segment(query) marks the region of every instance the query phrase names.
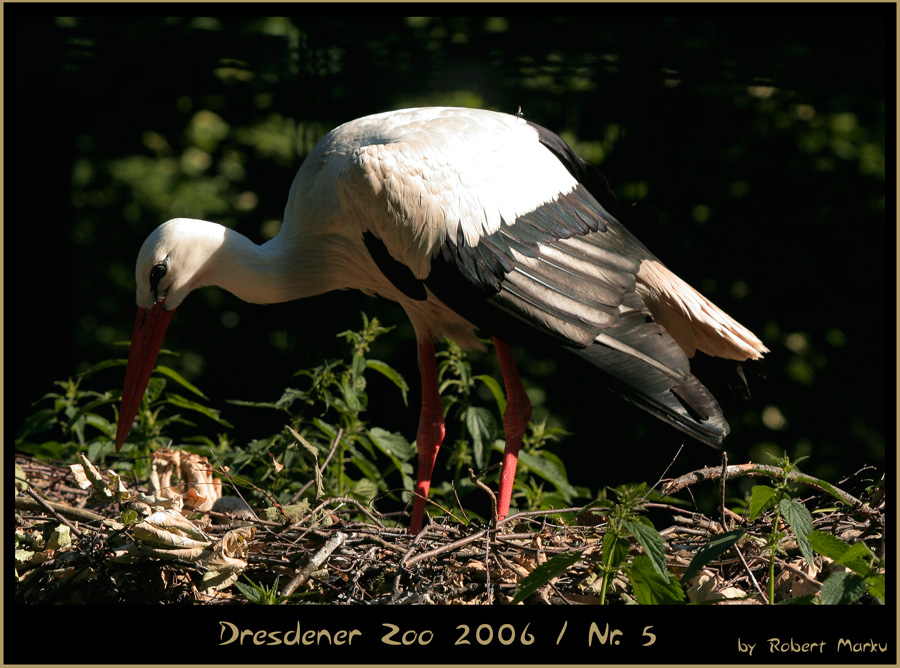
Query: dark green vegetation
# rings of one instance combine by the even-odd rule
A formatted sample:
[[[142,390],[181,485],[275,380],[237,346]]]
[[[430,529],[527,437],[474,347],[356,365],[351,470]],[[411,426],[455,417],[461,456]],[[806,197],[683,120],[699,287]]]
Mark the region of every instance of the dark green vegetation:
[[[76,573],[116,572],[117,567],[91,555],[112,553],[116,564],[152,559],[175,562],[169,574],[193,573],[192,580],[206,596],[233,585],[252,603],[277,603],[292,597],[296,583],[278,594],[278,579],[297,558],[293,532],[341,542],[351,535],[353,547],[342,548],[342,563],[355,563],[359,573],[372,568],[372,550],[379,550],[379,572],[343,588],[321,561],[317,578],[332,582],[322,589],[314,578],[299,596],[310,602],[355,603],[422,601],[433,603],[549,601],[545,587],[553,581],[553,593],[586,603],[633,602],[644,604],[712,603],[719,600],[756,598],[771,604],[854,603],[867,594],[884,604],[882,485],[870,482],[860,500],[835,486],[801,472],[786,456],[777,466],[742,465],[727,468],[726,477],[767,476],[772,485],[754,485],[746,498],[729,498],[720,523],[692,510],[676,492],[720,474],[713,468],[667,482],[660,491],[644,483],[603,490],[599,496],[569,483],[564,464],[547,446],[560,434],[541,421],[533,423],[523,442],[513,504],[524,512],[496,525],[491,522],[490,487],[497,488],[496,466],[484,472],[489,452],[504,450],[498,431],[505,400],[494,377],[474,374],[465,355],[453,345],[439,355],[438,379],[450,431],[457,434],[449,458],[452,475],[431,488],[431,515],[439,522],[414,540],[405,532],[416,451],[404,436],[374,425],[367,414],[370,378],[380,375],[394,385],[405,402],[408,385],[390,365],[369,356],[373,343],[389,330],[364,316],[362,330],[342,332],[351,356],[295,373],[296,382],[275,402],[236,402],[246,407],[279,412],[284,429],[236,448],[225,432],[212,439],[193,416],[231,428],[198,389],[166,365],[159,366],[145,396],[123,458],[114,457],[114,424],[102,417],[119,393],[81,390],[80,383],[108,366],[122,366],[125,360],[103,362],[44,398],[17,438],[17,450],[45,459],[115,466],[104,483],[96,471],[92,501],[108,514],[114,503],[128,502],[120,516],[108,515],[101,528],[79,542],[61,544]],[[184,434],[177,448],[203,455],[231,489],[248,499],[268,525],[244,530],[257,558],[221,573],[204,557],[183,550],[182,539],[162,516],[168,501],[143,498],[148,510],[141,518],[130,489],[115,480],[144,480],[162,464],[155,451],[172,445],[170,434],[179,426]],[[19,595],[24,602],[144,602],[163,595],[183,601],[202,598],[195,589],[103,588],[103,578],[61,578],[49,546],[59,541],[57,524],[25,522],[16,533],[17,565],[24,573]],[[512,549],[521,569],[501,560],[493,577],[499,581],[497,592],[473,576],[473,549],[485,541],[501,554]],[[16,482],[39,504],[36,488],[52,499],[60,492],[46,470],[23,459]],[[652,509],[661,516],[678,516],[663,537],[646,513]],[[214,541],[196,525],[185,524],[189,536],[201,539],[197,549],[212,549]],[[15,505],[21,512],[37,509],[23,497]],[[250,580],[247,572],[270,581],[274,569],[275,584]],[[800,501],[809,487],[825,493]],[[184,512],[207,529],[203,514]],[[72,518],[95,523],[102,515]],[[385,587],[388,576],[395,582],[390,594]],[[314,571],[305,565],[304,585]],[[56,514],[72,509],[57,503]],[[212,496],[202,483],[195,490]],[[239,573],[251,584],[236,582]],[[200,399],[186,399],[184,389]]]
[[[57,383],[58,390],[45,395],[18,434],[17,450],[43,458],[73,462],[80,450],[95,464],[110,465],[141,480],[148,476],[151,452],[172,444],[172,433],[182,434],[174,445],[210,457],[214,466],[227,467],[238,483],[245,478],[267,492],[254,500],[256,505],[289,504],[308,489],[308,498],[351,497],[365,503],[376,501],[380,510],[402,508],[400,501],[408,502],[415,477],[416,447],[402,433],[383,430],[368,410],[373,376],[380,376],[396,387],[392,395],[399,405],[405,405],[409,388],[404,378],[385,362],[370,357],[371,346],[389,330],[363,316],[362,330],[343,332],[349,358],[324,360],[313,369],[297,371],[290,386],[273,402],[232,401],[228,403],[256,409],[246,418],[254,423],[261,412],[277,413],[280,427],[274,435],[261,432],[250,442],[237,444],[229,434],[234,428],[221,417],[222,411],[209,407],[209,397],[162,361],[146,393],[134,430],[118,458],[114,453],[115,422],[103,417],[119,402],[119,391],[98,392],[82,389],[107,367],[124,367],[125,359],[102,362],[76,379]],[[478,510],[489,518],[490,506],[482,491],[484,509],[470,499],[461,512],[456,499],[465,499],[477,490],[468,471],[484,471],[492,453],[502,452],[502,414],[506,402],[499,383],[490,375],[473,375],[471,364],[459,347],[450,344],[439,356],[439,378],[445,413],[455,435],[442,453],[451,473],[436,475],[430,496],[436,507],[449,510],[458,521],[479,519]],[[568,481],[564,463],[544,446],[561,435],[541,420],[533,422],[524,440],[520,463],[523,473],[516,492],[522,506],[531,509],[563,508],[591,495],[590,489],[575,489]],[[485,479],[496,489],[497,469]],[[491,401],[482,401],[477,392],[483,386]],[[273,460],[285,469],[275,471]]]
[[[358,17],[306,19],[27,17],[28,8],[7,9],[7,42],[11,60],[7,238],[13,293],[7,365],[14,369],[7,414],[27,450],[65,459],[77,448],[111,465],[109,431],[123,367],[103,368],[54,390],[53,384],[124,353],[133,320],[134,260],[144,237],[159,223],[176,216],[211,218],[262,242],[276,233],[293,174],[318,137],[337,124],[368,113],[409,106],[447,104],[515,111],[561,134],[583,157],[604,170],[619,201],[617,216],[669,266],[756,333],[770,349],[766,380],[750,377],[753,399],[740,403],[710,380],[731,424],[730,462],[773,463],[768,454],[802,461],[802,470],[859,496],[885,472],[886,406],[892,406],[893,338],[885,336],[894,283],[884,270],[894,245],[891,203],[885,198],[885,82],[896,79],[885,58],[886,32],[894,19],[861,14],[893,7],[809,7],[832,16],[712,18],[432,18]],[[347,292],[284,305],[250,306],[215,288],[193,294],[175,317],[164,345],[179,355],[160,358],[173,372],[154,381],[162,412],[145,411],[117,467],[140,466],[151,444],[169,441],[213,452],[283,501],[308,482],[311,462],[283,428],[289,422],[326,457],[338,428],[347,444],[323,472],[328,493],[403,502],[398,488],[408,481],[419,397],[413,333],[399,309]],[[667,477],[718,463],[718,455],[580,378],[578,370],[539,351],[516,351],[536,410],[529,451],[540,455],[523,461],[516,505],[540,509],[597,498],[603,488],[642,481],[654,484],[684,444]],[[498,424],[498,370],[492,354],[461,354],[451,346],[441,353],[450,426],[434,478],[437,502],[457,513],[451,480],[465,493],[468,466],[488,466]],[[393,331],[377,338],[335,338],[335,332],[358,330],[362,311]],[[758,494],[746,477],[729,489],[729,504],[746,504]],[[719,491],[694,489],[704,511],[711,514]],[[629,509],[612,541],[636,534]],[[489,505],[470,493],[472,516],[488,517]],[[57,431],[36,431],[42,420],[66,413],[65,424],[44,424]],[[271,472],[269,451],[296,476]],[[50,390],[59,404],[33,403]],[[813,551],[833,550],[810,539]],[[746,6],[749,13],[778,9]]]

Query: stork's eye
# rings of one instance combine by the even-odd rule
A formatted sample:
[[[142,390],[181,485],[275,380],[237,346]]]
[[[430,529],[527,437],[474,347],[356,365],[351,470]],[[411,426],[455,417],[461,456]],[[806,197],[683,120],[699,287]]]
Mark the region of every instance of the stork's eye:
[[[155,293],[157,292],[159,283],[165,275],[167,271],[167,266],[164,261],[153,267],[150,272],[150,280],[151,290]]]

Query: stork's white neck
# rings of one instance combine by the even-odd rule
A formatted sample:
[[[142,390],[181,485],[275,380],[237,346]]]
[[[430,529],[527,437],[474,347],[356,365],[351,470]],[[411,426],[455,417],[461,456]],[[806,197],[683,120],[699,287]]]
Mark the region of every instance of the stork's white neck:
[[[283,302],[313,296],[344,287],[339,280],[341,272],[334,270],[334,263],[339,254],[332,253],[332,248],[341,245],[341,238],[310,237],[288,243],[286,238],[280,235],[261,245],[257,245],[241,234],[225,227],[224,242],[211,258],[209,270],[201,283],[220,286],[247,302],[263,304]]]
[[[354,274],[358,273],[360,241],[333,228],[330,235],[279,235],[260,246],[240,233],[215,223],[188,219],[175,219],[160,226],[147,240],[141,250],[136,269],[138,305],[148,308],[163,295],[169,308],[177,308],[191,291],[202,286],[216,285],[249,302],[262,304],[282,302],[317,295],[331,290],[349,287],[366,287],[355,284]],[[167,271],[155,289],[150,280],[151,270],[158,264],[164,264]]]

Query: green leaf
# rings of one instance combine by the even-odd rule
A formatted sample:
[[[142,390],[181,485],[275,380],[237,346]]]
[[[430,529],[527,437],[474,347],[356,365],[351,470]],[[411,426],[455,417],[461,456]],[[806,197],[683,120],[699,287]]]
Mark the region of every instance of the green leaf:
[[[178,407],[199,413],[213,420],[219,424],[231,428],[234,426],[220,417],[220,411],[198,403],[176,394],[168,393],[167,392],[165,402]]]
[[[556,555],[535,569],[521,582],[511,602],[514,605],[526,599],[551,580],[564,572],[583,557],[577,550]]]
[[[295,401],[308,402],[310,401],[310,396],[308,392],[295,388],[286,388],[280,398],[275,403],[275,407],[287,411]]]
[[[324,480],[322,472],[319,465],[319,453],[317,448],[308,441],[298,432],[289,426],[286,426],[287,429],[299,445],[300,445],[307,456],[312,459],[315,489],[314,497],[317,499],[324,495]],[[285,467],[289,463],[285,461]]]
[[[401,374],[385,362],[378,360],[367,359],[366,364],[367,368],[371,369],[380,373],[401,390],[404,405],[408,405],[407,399],[407,395],[409,388],[405,380]]]
[[[86,370],[76,375],[79,377],[85,377],[98,371],[113,367],[124,366],[128,363],[126,359],[108,359],[100,362],[90,367]]]
[[[248,599],[250,603],[259,604],[264,604],[265,599],[265,595],[264,591],[256,587],[240,582],[235,582],[234,587]]]
[[[866,576],[870,574],[871,568],[863,557],[874,556],[869,548],[862,543],[857,543],[852,546],[830,534],[821,532],[817,530],[812,530],[809,535],[810,544],[815,551],[831,559],[836,563],[844,566],[861,576]]]
[[[360,354],[354,354],[351,363],[351,371],[352,377],[358,391],[364,390],[365,386],[364,372],[367,366],[365,357]]]
[[[109,420],[99,415],[91,413],[84,416],[85,423],[95,428],[102,433],[109,433],[112,425]]]
[[[395,456],[403,461],[409,460],[416,455],[416,449],[402,434],[394,432],[390,432],[382,428],[374,427],[368,431],[370,438],[377,448],[386,454]]]
[[[485,384],[493,396],[497,405],[499,414],[501,415],[505,412],[506,406],[506,400],[504,392],[499,382],[493,377],[486,374],[473,376],[473,380],[478,380]]]
[[[368,459],[358,454],[350,457],[353,464],[362,472],[364,476],[375,484],[377,484],[382,481],[382,474],[380,468]]]
[[[473,454],[477,468],[483,469],[485,465],[485,458],[484,445],[485,441],[489,439],[496,424],[493,416],[490,411],[482,407],[471,406],[466,410],[465,423],[473,442]]]
[[[667,605],[683,603],[685,595],[674,576],[668,573],[664,576],[659,574],[649,558],[643,555],[639,555],[633,559],[631,566],[625,568],[624,572],[632,584],[635,596],[638,602],[643,605]]]
[[[808,536],[813,529],[813,523],[812,516],[804,505],[796,499],[788,499],[786,498],[779,501],[778,506],[783,516],[794,532],[797,539],[800,550],[809,565],[813,566],[813,560],[814,556],[810,544]]]
[[[869,593],[876,597],[883,603],[885,603],[886,577],[880,574],[876,574],[865,578],[869,588]]]
[[[662,538],[655,528],[636,521],[626,520],[622,522],[624,528],[637,538],[641,545],[642,545],[654,568],[658,574],[664,577],[668,577],[668,572],[665,560],[665,546]]]
[[[16,451],[31,454],[40,459],[52,459],[63,460],[69,458],[69,444],[63,443],[56,441],[48,441],[43,443],[27,443],[29,442],[16,443]]]
[[[353,382],[352,378],[344,378],[341,382],[341,389],[343,398],[348,408],[352,413],[357,414],[364,410],[363,401],[364,395],[359,394],[357,384]]]
[[[618,536],[613,530],[608,530],[604,536],[602,547],[602,563],[605,568],[611,572],[617,570],[620,566],[626,562],[629,550],[629,541],[623,536]]]
[[[80,420],[91,411],[99,407],[116,401],[115,396],[112,392],[107,392],[96,399],[87,403],[83,406],[70,418],[73,423]],[[100,417],[95,415],[95,419]]]
[[[858,542],[848,546],[848,548],[839,558],[835,559],[835,563],[845,566],[861,575],[867,575],[871,569],[869,564],[873,561],[877,559],[871,549],[864,543]]]
[[[807,594],[804,595],[786,599],[776,602],[776,605],[815,605],[819,603],[815,594]]]
[[[319,418],[313,418],[312,422],[332,443],[337,434],[337,427],[326,422]]]
[[[93,441],[88,447],[86,455],[90,461],[98,461],[103,455],[106,450],[112,451],[112,443],[109,439],[105,441]]]
[[[178,373],[172,369],[163,365],[157,365],[155,371],[170,378],[188,390],[204,399],[208,401],[208,397],[195,386]]]
[[[26,439],[27,437],[45,432],[52,428],[56,423],[56,413],[51,409],[42,409],[27,417],[17,436],[17,441]]]
[[[734,546],[740,538],[744,535],[744,531],[740,529],[736,529],[714,537],[710,540],[698,550],[681,579],[681,583],[686,583],[698,573],[707,564]]]
[[[378,493],[378,485],[370,479],[363,478],[353,484],[352,493],[357,496],[366,501],[373,499]]]
[[[225,402],[230,404],[244,407],[263,408],[281,409],[282,407],[275,402],[257,402],[233,399],[230,399]]]
[[[295,440],[303,449],[310,458],[317,464],[319,453],[318,449],[298,432],[288,425],[287,424],[286,428]]]
[[[810,531],[808,538],[814,550],[825,556],[835,560],[839,559],[849,548],[849,545],[831,534],[821,532],[817,530]]]
[[[845,572],[836,572],[829,576],[822,585],[820,593],[822,605],[848,605],[854,603],[865,593],[868,586],[866,580],[858,575]]]
[[[159,378],[151,377],[148,382],[147,388],[145,392],[144,400],[150,404],[153,404],[159,398],[166,386],[166,380]]]
[[[575,488],[569,483],[565,469],[561,467],[561,462],[557,457],[555,462],[547,457],[538,457],[527,452],[519,451],[519,466],[525,468],[556,486],[559,491],[571,499],[577,496]],[[503,451],[503,444],[494,446],[494,450]],[[550,454],[545,452],[544,455]]]
[[[748,514],[750,520],[755,519],[764,509],[770,505],[776,492],[773,488],[766,486],[753,486],[752,493]]]
[[[412,476],[413,470],[412,464],[406,463],[416,455],[416,448],[398,433],[392,433],[380,428],[375,427],[368,431],[368,440],[379,450],[390,458],[394,466],[400,473],[404,489],[412,489],[414,485]],[[382,475],[390,474],[390,469],[381,471]],[[401,497],[405,498],[409,495],[405,491]]]

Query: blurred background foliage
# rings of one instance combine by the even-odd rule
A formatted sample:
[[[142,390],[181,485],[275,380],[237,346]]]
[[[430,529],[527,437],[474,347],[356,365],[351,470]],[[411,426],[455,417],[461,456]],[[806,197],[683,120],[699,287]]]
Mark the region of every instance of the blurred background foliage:
[[[7,358],[15,373],[7,376],[7,418],[19,425],[51,384],[108,357],[123,356],[134,318],[134,262],[142,241],[155,226],[172,217],[204,217],[235,228],[260,243],[276,234],[293,175],[315,142],[332,127],[362,115],[411,106],[456,105],[516,112],[561,134],[583,157],[602,168],[618,198],[617,216],[669,266],[761,336],[770,348],[766,380],[751,378],[752,400],[732,401],[716,387],[734,431],[727,444],[732,461],[768,462],[766,451],[811,456],[803,470],[835,481],[869,464],[884,465],[887,405],[893,395],[893,335],[887,342],[885,313],[895,282],[884,270],[894,251],[893,201],[885,198],[885,86],[896,78],[884,48],[893,24],[894,5],[822,5],[802,7],[803,16],[776,16],[777,5],[742,5],[743,18],[617,15],[630,7],[605,5],[591,17],[417,17],[354,15],[327,17],[108,17],[102,5],[72,7],[92,16],[39,16],[40,5],[7,5],[7,201],[8,317]],[[195,292],[173,321],[165,345],[181,356],[164,360],[206,392],[232,425],[237,443],[278,430],[279,417],[224,403],[229,399],[272,401],[279,396],[294,371],[346,353],[337,333],[359,326],[361,310],[398,329],[377,341],[372,355],[399,368],[413,388],[407,408],[391,390],[370,392],[370,417],[377,425],[414,437],[418,397],[414,336],[400,309],[349,291],[284,305],[251,306],[214,287]],[[659,477],[686,438],[602,389],[582,382],[578,371],[542,350],[520,356],[536,415],[572,433],[556,446],[574,484],[591,487]],[[719,461],[713,450],[689,441],[669,475]],[[90,378],[105,389],[121,386],[121,368]],[[499,373],[492,354],[471,357],[478,373]]]

